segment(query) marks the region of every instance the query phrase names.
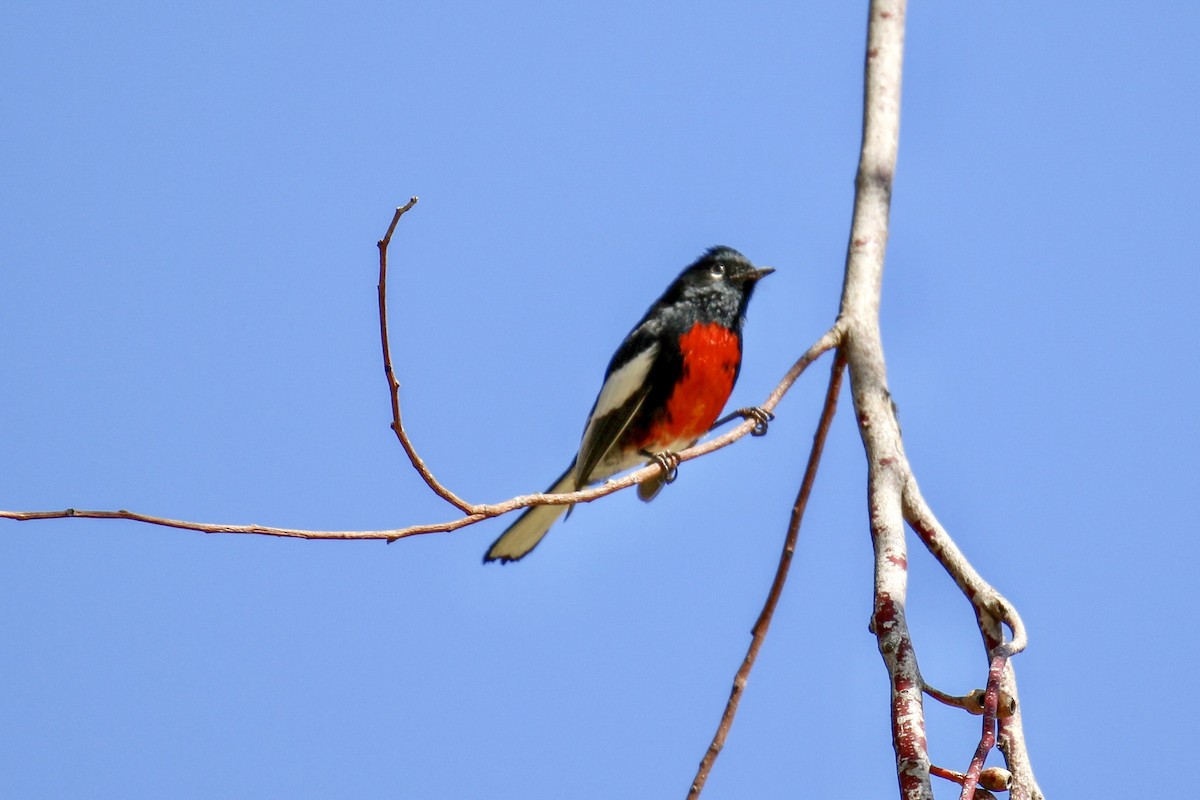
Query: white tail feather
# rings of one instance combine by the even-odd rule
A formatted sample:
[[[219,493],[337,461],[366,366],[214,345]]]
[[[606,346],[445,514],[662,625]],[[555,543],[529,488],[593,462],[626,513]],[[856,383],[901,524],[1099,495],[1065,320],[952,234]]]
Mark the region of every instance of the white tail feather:
[[[498,560],[503,563],[518,560],[530,552],[542,539],[556,520],[570,509],[570,505],[544,505],[530,507],[495,541],[484,557],[484,563]],[[546,493],[560,493],[575,490],[574,463]]]

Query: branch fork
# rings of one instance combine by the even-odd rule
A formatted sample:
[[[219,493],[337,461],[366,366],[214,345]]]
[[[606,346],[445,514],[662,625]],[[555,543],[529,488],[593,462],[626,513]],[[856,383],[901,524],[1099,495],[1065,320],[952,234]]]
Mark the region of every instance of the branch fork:
[[[823,449],[836,408],[844,373],[849,375],[855,415],[866,455],[870,529],[875,555],[874,599],[871,623],[891,684],[890,708],[900,796],[904,800],[932,800],[931,774],[961,784],[960,800],[984,800],[992,790],[1009,790],[1011,800],[1042,800],[1027,755],[1011,658],[1026,648],[1027,632],[1014,606],[980,576],[935,517],[919,489],[905,452],[887,378],[878,320],[892,187],[897,151],[906,0],[871,0],[868,25],[862,145],[838,321],[797,360],[758,409],[741,409],[721,422],[742,415],[743,421],[725,433],[676,454],[676,465],[726,447],[746,435],[762,435],[778,403],[807,367],[829,349],[835,353],[825,398],[803,480],[794,504],[777,570],[718,726],[689,789],[688,798],[698,798],[729,731],[750,672],[759,653],[784,586]],[[378,289],[381,348],[392,408],[392,429],[413,466],[429,488],[462,514],[445,522],[374,531],[323,531],[190,522],[120,510],[0,511],[0,518],[27,520],[61,518],[120,519],[208,533],[268,535],[312,539],[400,539],[408,536],[451,531],[531,505],[589,502],[654,477],[672,465],[654,462],[601,485],[564,494],[533,493],[490,504],[469,503],[439,481],[418,454],[402,422],[398,382],[390,355],[386,297],[388,247],[401,217],[418,203],[416,197],[396,209],[385,235],[378,243],[380,263]],[[986,687],[961,697],[944,694],[923,682],[905,615],[907,580],[906,524],[945,569],[974,610],[988,660]],[[965,773],[931,765],[926,744],[923,699],[924,694],[982,717],[982,733]],[[993,746],[1001,749],[1009,770],[986,769],[984,763]]]

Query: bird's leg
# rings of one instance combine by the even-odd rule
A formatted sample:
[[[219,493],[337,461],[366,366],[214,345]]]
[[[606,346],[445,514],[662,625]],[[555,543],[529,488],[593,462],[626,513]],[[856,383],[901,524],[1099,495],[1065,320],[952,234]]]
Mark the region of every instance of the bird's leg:
[[[674,452],[665,450],[658,453],[653,454],[647,451],[642,451],[642,454],[648,457],[651,461],[659,466],[662,470],[662,476],[661,480],[663,484],[671,484],[677,479],[679,462],[680,463],[678,454]]]
[[[753,419],[755,423],[754,427],[751,431],[751,435],[758,437],[767,434],[769,422],[775,418],[774,414],[759,407],[744,407],[736,410],[718,420],[709,430],[713,430],[736,418]]]

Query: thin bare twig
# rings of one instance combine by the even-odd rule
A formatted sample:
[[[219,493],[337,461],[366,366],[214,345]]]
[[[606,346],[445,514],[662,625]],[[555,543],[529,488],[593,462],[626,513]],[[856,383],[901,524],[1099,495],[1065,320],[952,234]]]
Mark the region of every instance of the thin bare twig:
[[[996,742],[997,710],[1001,675],[1007,663],[1007,656],[1002,654],[993,657],[990,664],[983,706],[984,710],[981,737],[963,780],[960,800],[974,800],[976,788],[988,754]]]
[[[475,514],[446,522],[426,524],[391,530],[314,530],[283,528],[246,524],[206,523],[173,519],[125,510],[89,510],[69,508],[64,510],[24,512],[0,510],[0,517],[16,521],[55,519],[118,519],[211,534],[231,534],[262,535],[286,538],[333,540],[392,540],[413,535],[451,531],[486,519],[489,515]]]
[[[397,208],[385,235],[377,244],[379,252],[379,279],[377,288],[378,298],[380,331],[384,369],[390,392],[392,412],[391,427],[414,468],[430,488],[438,495],[469,515],[473,513],[472,506],[438,481],[426,465],[412,444],[402,424],[399,397],[400,385],[395,375],[390,352],[386,286],[388,249],[392,236],[401,217],[419,201],[414,195],[406,205]]]
[[[990,791],[1008,791],[1011,785],[1012,775],[1008,770],[997,767],[993,767],[982,770],[979,775],[975,789],[977,798],[986,797],[992,797]],[[965,784],[967,776],[963,773],[931,765],[931,774],[959,784],[960,786]]]
[[[448,532],[531,505],[586,503],[627,488],[658,474],[662,470],[659,465],[652,463],[598,486],[561,494],[532,493],[491,504],[464,504],[465,516],[450,521],[422,524],[388,530],[333,531],[185,521],[124,510],[83,510],[71,508],[51,511],[16,511],[0,510],[0,517],[17,521],[76,518],[101,519],[121,519],[154,525],[214,534],[247,534],[309,539],[355,539],[392,541],[410,536]],[[786,392],[813,361],[836,345],[836,333],[832,328],[816,341],[791,367],[761,406],[765,411],[773,411]],[[757,422],[751,419],[742,422],[720,436],[706,440],[679,453],[679,462],[683,463],[731,445],[753,431]],[[399,435],[403,428],[394,415]],[[423,477],[430,471],[418,469]],[[401,441],[408,441],[406,433]]]
[[[800,488],[794,504],[777,570],[762,610],[751,631],[751,641],[745,657],[735,676],[729,698],[715,734],[700,764],[688,794],[689,800],[694,800],[700,796],[713,765],[723,746],[736,714],[741,696],[764,640],[787,578],[793,557],[800,527],[815,480],[824,445],[835,413],[846,361],[840,351],[835,357],[823,407]]]
[[[658,474],[663,467],[652,463],[598,486],[561,494],[533,493],[490,504],[473,504],[462,499],[436,479],[414,447],[403,424],[399,399],[399,386],[390,355],[386,284],[388,247],[401,217],[419,202],[415,195],[408,203],[396,209],[385,235],[377,244],[380,254],[378,293],[382,354],[392,407],[392,428],[416,471],[433,491],[464,512],[464,516],[454,520],[383,530],[339,531],[284,528],[245,524],[208,523],[180,520],[124,510],[85,510],[70,508],[51,511],[0,511],[0,517],[17,521],[76,518],[99,519],[121,519],[154,525],[214,534],[245,534],[310,539],[356,539],[393,541],[410,536],[451,531],[528,506],[540,504],[568,504],[589,502],[629,487]],[[832,328],[821,337],[793,364],[761,406],[764,411],[771,412],[802,373],[819,356],[836,345],[836,333]],[[723,434],[678,453],[678,464],[688,461],[727,446],[753,432],[759,424],[755,419],[748,419]]]
[[[959,708],[973,715],[979,716],[985,714],[986,689],[977,689],[965,695],[959,696],[947,694],[930,685],[926,684],[923,688],[926,694],[944,704],[948,706]],[[1011,716],[1015,713],[1017,705],[1016,699],[1000,691],[996,712],[997,718],[1001,719]]]

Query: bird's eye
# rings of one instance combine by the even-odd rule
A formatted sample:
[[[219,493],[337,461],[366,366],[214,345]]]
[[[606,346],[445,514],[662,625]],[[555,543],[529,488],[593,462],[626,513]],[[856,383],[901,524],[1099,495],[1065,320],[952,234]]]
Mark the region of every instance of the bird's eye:
[[[726,273],[726,268],[724,264],[719,262],[710,267],[710,275],[714,277],[723,277]]]

